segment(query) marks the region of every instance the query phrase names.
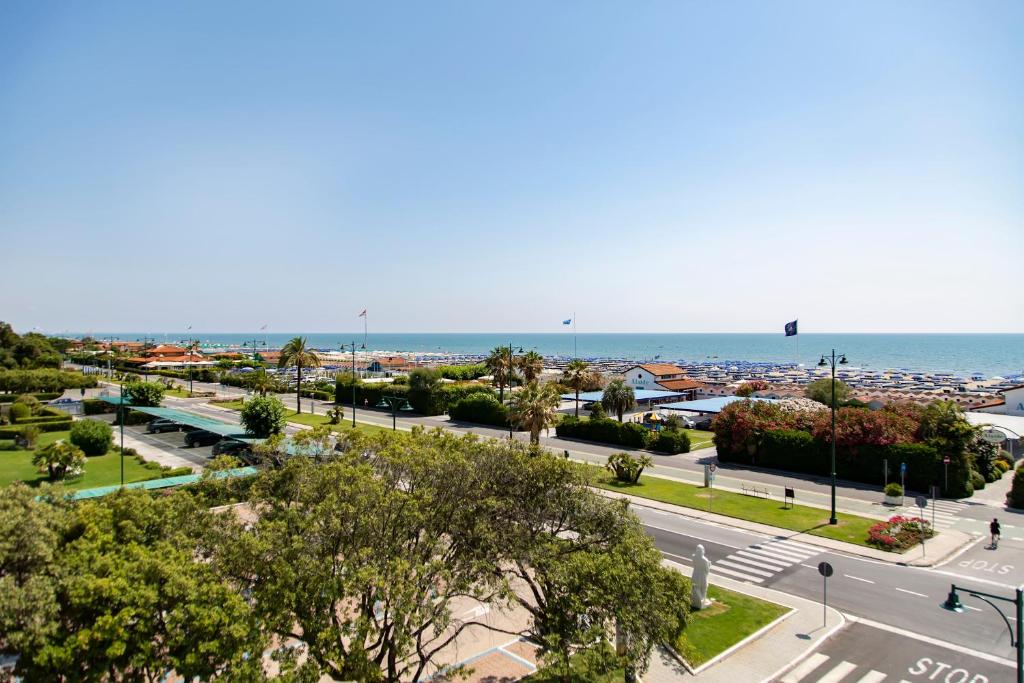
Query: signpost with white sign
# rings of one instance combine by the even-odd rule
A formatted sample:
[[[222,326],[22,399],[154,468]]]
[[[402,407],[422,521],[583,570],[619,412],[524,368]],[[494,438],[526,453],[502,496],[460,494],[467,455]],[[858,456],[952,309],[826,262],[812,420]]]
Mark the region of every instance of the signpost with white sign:
[[[981,431],[980,435],[983,440],[989,443],[996,444],[1000,444],[1006,441],[1007,437],[1001,430],[990,427]]]

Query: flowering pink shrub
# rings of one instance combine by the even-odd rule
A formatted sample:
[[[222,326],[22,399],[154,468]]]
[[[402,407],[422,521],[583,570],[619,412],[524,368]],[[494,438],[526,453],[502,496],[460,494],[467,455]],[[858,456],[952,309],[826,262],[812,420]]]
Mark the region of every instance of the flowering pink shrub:
[[[887,521],[880,522],[874,525],[869,529],[867,542],[885,550],[901,551],[911,547],[920,542],[923,532],[926,539],[934,536],[934,532],[927,521],[919,517],[907,517],[898,515],[892,517]]]

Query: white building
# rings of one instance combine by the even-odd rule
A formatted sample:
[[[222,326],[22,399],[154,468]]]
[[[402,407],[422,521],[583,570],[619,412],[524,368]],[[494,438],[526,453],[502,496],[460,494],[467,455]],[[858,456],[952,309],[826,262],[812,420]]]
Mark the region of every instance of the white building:
[[[662,363],[652,363],[633,366],[624,372],[625,382],[636,390],[666,390],[659,383],[664,381],[686,379],[685,371],[675,365]]]
[[[1003,403],[998,403],[987,404],[974,409],[980,412],[1019,416],[1024,416],[1024,385],[1020,385],[999,391],[1003,396]]]

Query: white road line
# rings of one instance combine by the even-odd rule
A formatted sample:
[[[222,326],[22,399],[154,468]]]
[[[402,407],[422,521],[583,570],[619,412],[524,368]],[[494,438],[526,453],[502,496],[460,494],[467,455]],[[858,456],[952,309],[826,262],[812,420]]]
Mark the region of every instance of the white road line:
[[[808,674],[830,658],[829,656],[821,653],[814,653],[798,666],[789,673],[780,679],[780,683],[798,683]]]
[[[781,564],[777,561],[770,561],[752,554],[741,551],[729,557],[732,559],[741,560],[750,564],[775,571],[781,571],[792,565],[789,564]]]
[[[852,623],[859,623],[867,626],[899,635],[980,659],[1016,669],[1016,661],[976,650],[904,629],[857,616],[843,612],[843,617]]]
[[[763,553],[767,556],[770,556],[793,563],[808,559],[808,556],[802,555],[798,555],[762,546],[752,546],[747,550]]]
[[[857,683],[880,683],[886,678],[886,674],[875,670],[871,670],[857,681]]]
[[[775,545],[781,545],[788,546],[800,551],[816,553],[821,551],[816,547],[793,541],[786,539],[782,539],[780,540],[776,540],[769,542]]]
[[[982,609],[975,607],[967,605],[964,605],[965,608],[974,611],[983,611]]]
[[[909,594],[921,597],[927,598],[928,596],[924,594],[917,592],[904,589],[895,586],[895,590]]]
[[[742,564],[735,563],[728,560],[721,560],[713,566],[720,567],[723,565],[740,571],[752,573],[766,578],[775,575],[771,572],[769,572]]]
[[[760,583],[764,580],[762,578],[753,576],[729,569],[728,568],[720,567],[720,563],[714,565],[719,573],[735,576],[741,580],[749,581],[755,583]]]
[[[848,574],[844,574],[844,577],[855,580],[871,584],[875,583],[874,581],[854,576]]]
[[[805,567],[811,569],[817,569],[817,567],[815,566],[803,563],[800,563],[800,566]]]
[[[819,678],[817,683],[837,683],[848,674],[857,668],[856,664],[846,661],[842,661],[836,666],[821,678]]]
[[[682,556],[667,552],[668,551],[660,551],[664,555],[679,560],[688,564],[692,563],[692,558]]]

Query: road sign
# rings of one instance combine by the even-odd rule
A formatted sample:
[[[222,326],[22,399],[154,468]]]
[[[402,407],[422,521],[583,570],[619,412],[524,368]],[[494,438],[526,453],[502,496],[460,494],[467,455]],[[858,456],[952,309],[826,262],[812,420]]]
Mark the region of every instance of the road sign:
[[[918,507],[923,509],[923,508],[927,507],[927,501],[926,497],[920,495],[915,498],[915,502]]]
[[[820,575],[827,578],[833,576],[834,570],[831,564],[825,561],[818,563],[818,570]]]
[[[989,428],[982,431],[980,435],[983,440],[989,443],[995,444],[999,444],[1006,440],[1006,435],[1000,430],[992,428]]]
[[[714,473],[717,468],[717,467],[715,463],[711,463],[709,466],[710,471]]]
[[[901,473],[905,473],[907,468],[906,464],[907,463],[903,462],[900,467]]]
[[[822,603],[823,611],[823,627],[827,625],[827,579],[832,576],[834,571],[832,565],[826,561],[822,561],[818,565],[819,574],[823,577],[823,599]]]
[[[944,456],[943,460],[943,464],[949,465],[947,464],[949,464],[951,460],[949,456]]]

